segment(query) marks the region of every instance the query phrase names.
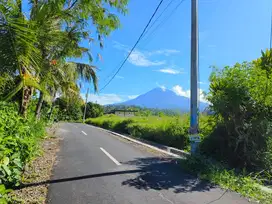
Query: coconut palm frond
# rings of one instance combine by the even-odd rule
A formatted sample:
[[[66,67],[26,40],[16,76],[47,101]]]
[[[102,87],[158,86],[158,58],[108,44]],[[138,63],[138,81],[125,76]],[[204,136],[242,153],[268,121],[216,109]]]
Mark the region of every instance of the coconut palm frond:
[[[24,84],[23,85],[23,81],[20,81],[18,85],[17,85],[15,89],[14,89],[6,96],[1,100],[5,101],[8,101],[14,96],[22,89]]]
[[[0,44],[1,50],[0,61],[5,63],[3,67],[7,66],[17,70],[20,72],[23,66],[29,73],[37,72],[39,69],[40,59],[41,61],[40,55],[40,51],[35,45],[37,41],[36,36],[35,29],[33,29],[33,23],[21,17],[16,17],[9,15],[7,15],[9,11],[2,5],[0,8]]]
[[[82,63],[75,63],[77,68],[77,71],[79,75],[80,79],[85,80],[89,82],[93,82],[92,83],[94,87],[95,92],[97,92],[98,88],[98,79],[95,71],[97,68],[95,66]]]

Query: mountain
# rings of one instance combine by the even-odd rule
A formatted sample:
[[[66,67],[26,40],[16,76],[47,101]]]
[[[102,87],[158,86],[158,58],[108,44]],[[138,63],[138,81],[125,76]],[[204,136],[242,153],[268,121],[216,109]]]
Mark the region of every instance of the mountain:
[[[138,96],[137,98],[120,103],[117,105],[138,106],[148,108],[169,109],[179,109],[179,110],[188,112],[190,109],[190,99],[186,97],[176,95],[173,91],[166,89],[158,88],[156,88],[144,94]],[[209,105],[206,103],[200,102],[199,105],[200,111],[203,111]]]

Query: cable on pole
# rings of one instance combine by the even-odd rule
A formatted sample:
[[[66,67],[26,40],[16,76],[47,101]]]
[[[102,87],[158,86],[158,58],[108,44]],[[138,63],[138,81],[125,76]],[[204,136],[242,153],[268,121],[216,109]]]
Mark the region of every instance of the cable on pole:
[[[122,68],[134,50],[135,48],[138,44],[142,38],[147,29],[155,15],[160,7],[164,0],[161,0],[156,8],[148,22],[138,39],[126,57],[119,68],[118,69],[108,82],[108,83],[105,84],[100,90],[100,92],[106,88],[111,82],[119,72]]]

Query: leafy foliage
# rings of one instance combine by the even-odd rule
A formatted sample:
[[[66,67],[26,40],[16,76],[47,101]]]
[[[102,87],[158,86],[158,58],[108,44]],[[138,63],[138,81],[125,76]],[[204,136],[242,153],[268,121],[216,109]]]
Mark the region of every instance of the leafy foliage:
[[[86,106],[86,118],[94,118],[102,116],[104,111],[103,106],[100,105],[95,103],[89,102],[88,102]],[[83,108],[84,110],[84,107]]]
[[[42,92],[37,108],[36,113],[39,120],[43,100],[53,101],[57,91],[67,94],[77,86],[78,80],[91,82],[97,91],[97,80],[95,68],[92,64],[92,54],[89,47],[82,47],[81,45],[83,40],[93,42],[94,33],[97,33],[97,39],[100,43],[100,47],[103,47],[103,38],[107,36],[120,25],[119,20],[115,13],[119,12],[125,15],[126,11],[127,0],[115,1],[102,0],[90,1],[81,0],[69,1],[56,0],[52,1],[29,1],[30,5],[30,16],[25,16],[22,12],[22,1],[6,0],[8,1],[0,1],[0,69],[1,73],[9,73],[18,76],[17,86],[4,97],[0,97],[8,101],[21,90],[23,89],[20,110],[24,116],[34,88]],[[84,57],[86,55],[89,59],[89,63],[84,63],[67,62],[67,59]],[[71,69],[70,71],[71,75],[64,76],[63,68],[68,64]],[[90,31],[89,23],[93,24],[91,28],[97,32]]]
[[[24,119],[18,115],[18,113],[16,110],[17,106],[13,104],[7,104],[0,101],[0,128],[0,166],[0,183],[1,183],[9,187],[19,184],[21,177],[21,173],[26,163],[37,154],[38,150],[38,145],[39,139],[45,135],[45,126],[43,122],[36,123],[31,119]]]
[[[58,112],[56,120],[59,121],[77,121],[82,120],[83,116],[82,107],[84,102],[83,101],[79,96],[74,96],[73,98],[61,97],[56,99],[55,104],[57,106],[58,110]]]
[[[249,63],[236,64],[232,67],[226,67],[221,70],[214,70],[210,78],[210,92],[207,99],[213,104],[212,108],[217,119],[217,125],[212,134],[204,140],[202,147],[202,152],[213,157],[227,162],[234,167],[244,167],[252,169],[272,169],[272,151],[271,147],[272,129],[272,84],[270,71],[271,67],[270,59],[272,52],[266,51],[261,58]]]

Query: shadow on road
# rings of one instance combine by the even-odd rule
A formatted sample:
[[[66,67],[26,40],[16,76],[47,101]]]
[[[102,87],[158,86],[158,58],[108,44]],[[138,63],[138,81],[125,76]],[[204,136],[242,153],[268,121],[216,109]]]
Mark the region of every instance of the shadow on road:
[[[109,176],[118,175],[127,174],[138,173],[142,170],[137,170],[137,169],[135,170],[117,171],[113,172],[109,172],[97,174],[86,175],[82,176],[74,177],[65,178],[52,180],[48,180],[40,182],[35,183],[23,184],[22,184],[15,189],[20,189],[35,186],[37,186],[49,184],[60,183],[72,181],[87,179],[94,178]]]
[[[153,158],[138,158],[132,161],[127,162],[122,164],[137,166],[135,167],[140,170],[140,171],[137,177],[123,181],[121,185],[125,185],[139,189],[147,190],[151,189],[158,190],[173,190],[174,193],[188,192],[199,191],[208,191],[215,186],[205,181],[200,180],[193,176],[183,172],[176,159],[152,157]]]

